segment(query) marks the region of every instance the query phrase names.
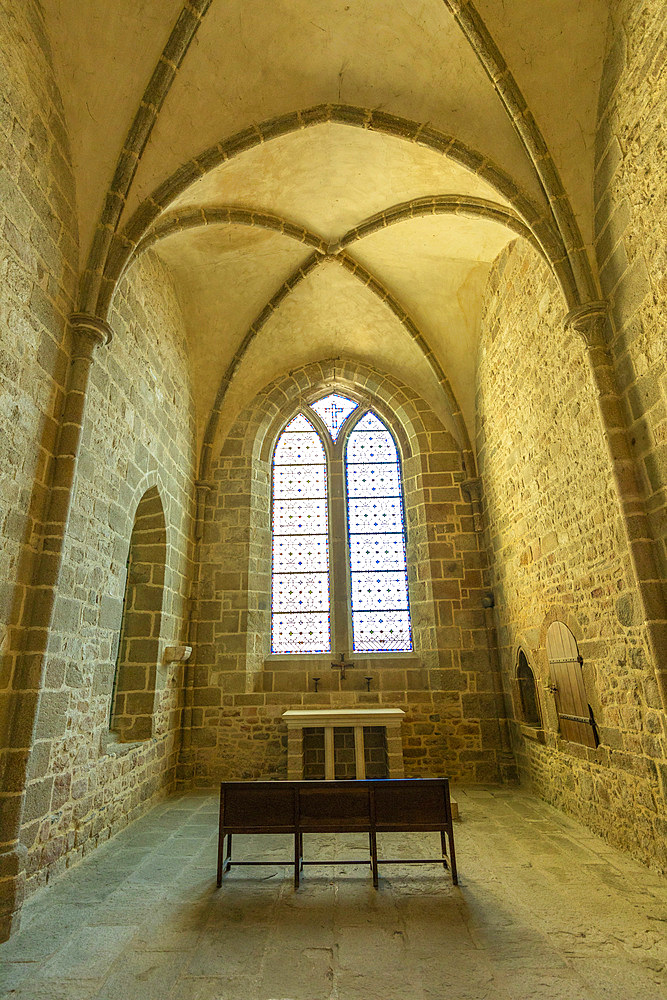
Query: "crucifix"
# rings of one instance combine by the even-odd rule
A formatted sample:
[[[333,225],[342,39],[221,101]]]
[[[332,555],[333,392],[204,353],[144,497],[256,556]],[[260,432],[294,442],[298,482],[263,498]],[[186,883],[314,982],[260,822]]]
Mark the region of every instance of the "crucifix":
[[[345,661],[345,655],[341,651],[339,661],[331,661],[331,669],[339,669],[341,673],[341,679],[344,680],[346,676],[346,668],[354,668],[354,662]]]

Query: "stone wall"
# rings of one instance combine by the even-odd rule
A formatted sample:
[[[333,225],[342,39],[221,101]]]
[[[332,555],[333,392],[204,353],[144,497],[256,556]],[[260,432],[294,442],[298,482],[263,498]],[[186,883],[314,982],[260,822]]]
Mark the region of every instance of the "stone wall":
[[[611,304],[608,333],[625,402],[633,447],[642,476],[652,532],[657,541],[657,558],[663,580],[667,577],[667,323],[667,242],[664,222],[667,217],[667,153],[664,140],[664,123],[667,117],[667,36],[665,30],[665,7],[661,0],[617,0],[610,6],[611,16],[598,108],[599,120],[596,141],[595,211],[595,244],[603,295]]]
[[[665,803],[658,776],[665,763],[660,712],[655,703],[655,676],[642,631],[633,618],[633,584],[617,498],[582,340],[563,327],[563,299],[547,267],[523,241],[516,241],[496,260],[487,288],[478,371],[478,452],[491,554],[500,650],[506,691],[514,709],[513,740],[522,775],[544,798],[577,816],[615,844],[646,860],[667,866]],[[596,750],[560,739],[545,648],[547,626],[556,619],[566,622],[578,641],[588,698],[599,726],[601,742]],[[536,677],[544,730],[522,726],[516,675],[519,648],[523,649]]]
[[[22,839],[28,851],[28,877],[33,886],[82,855],[135,817],[172,784],[178,749],[183,665],[163,663],[163,647],[186,639],[191,551],[195,431],[184,324],[171,279],[159,259],[149,253],[130,269],[114,298],[109,319],[115,335],[109,347],[98,349],[92,368],[73,506],[69,520],[44,686],[31,757]],[[121,622],[129,545],[138,504],[147,491],[159,495],[166,526],[166,561],[158,643],[152,643],[154,693],[152,734],[139,743],[118,743],[109,733],[110,709]]]
[[[20,4],[0,1],[0,260],[0,652],[2,656],[0,691],[5,692],[11,686],[18,645],[18,625],[24,610],[45,504],[69,354],[66,320],[73,308],[78,262],[78,235],[74,208],[75,190],[63,111],[54,80],[50,52],[39,7],[28,0]]]
[[[330,666],[331,657],[270,656],[270,504],[271,444],[302,398],[312,399],[333,386],[333,365],[322,364],[300,369],[270,385],[240,417],[223,443],[212,466],[200,552],[201,574],[188,720],[190,746],[180,777],[207,785],[220,778],[285,777],[287,732],[280,718],[285,709],[302,707],[348,707],[354,705],[400,707],[407,713],[403,728],[406,775],[446,774],[461,780],[497,780],[504,764],[488,633],[482,608],[484,560],[470,502],[462,490],[461,454],[454,441],[420,398],[393,379],[359,365],[337,362],[335,384],[342,391],[367,393],[403,442],[403,469],[408,531],[408,564],[415,653],[353,657],[356,664],[344,680]],[[313,676],[321,677],[317,694]],[[366,677],[371,676],[371,690],[366,691]]]

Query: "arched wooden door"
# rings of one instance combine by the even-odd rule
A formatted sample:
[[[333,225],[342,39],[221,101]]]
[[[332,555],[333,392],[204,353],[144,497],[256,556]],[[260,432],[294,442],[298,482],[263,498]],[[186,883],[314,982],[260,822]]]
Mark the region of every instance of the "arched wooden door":
[[[549,627],[546,639],[548,656],[561,732],[564,739],[593,747],[598,745],[598,739],[593,717],[586,695],[580,657],[575,637],[570,630],[563,622],[555,621]]]

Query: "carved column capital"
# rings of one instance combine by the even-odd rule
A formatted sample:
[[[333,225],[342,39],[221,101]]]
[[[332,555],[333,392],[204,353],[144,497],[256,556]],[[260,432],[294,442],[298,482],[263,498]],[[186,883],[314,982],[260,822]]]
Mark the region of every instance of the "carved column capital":
[[[196,480],[194,485],[197,492],[203,496],[212,491],[215,487],[215,483],[210,481],[200,480]]]
[[[605,342],[604,332],[608,309],[608,304],[604,301],[591,301],[574,308],[565,316],[564,323],[566,329],[571,328],[582,337],[587,347],[594,348],[604,346]]]
[[[480,477],[465,479],[461,484],[461,488],[464,494],[470,502],[481,502],[483,493],[483,485]]]
[[[92,341],[93,347],[98,346],[106,346],[110,344],[113,334],[111,328],[107,322],[102,319],[91,314],[83,313],[72,313],[69,318],[69,323],[76,338],[79,339],[85,338]]]

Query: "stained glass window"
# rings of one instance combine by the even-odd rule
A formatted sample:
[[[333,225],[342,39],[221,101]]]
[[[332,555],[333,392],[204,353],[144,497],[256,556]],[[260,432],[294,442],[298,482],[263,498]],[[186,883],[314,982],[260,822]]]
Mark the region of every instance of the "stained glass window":
[[[371,411],[359,420],[347,441],[346,456],[348,523],[350,553],[353,648],[355,652],[410,651],[412,647],[408,593],[405,532],[399,456],[392,436],[380,419]]]
[[[276,444],[273,461],[273,499],[272,634],[272,653],[317,653],[330,651],[330,621],[327,485],[326,459],[323,444],[316,430],[303,414],[297,414],[284,429]]]
[[[336,393],[331,393],[312,404],[312,408],[322,420],[327,427],[334,442],[336,441],[341,428],[347,418],[357,407],[357,403]]]

